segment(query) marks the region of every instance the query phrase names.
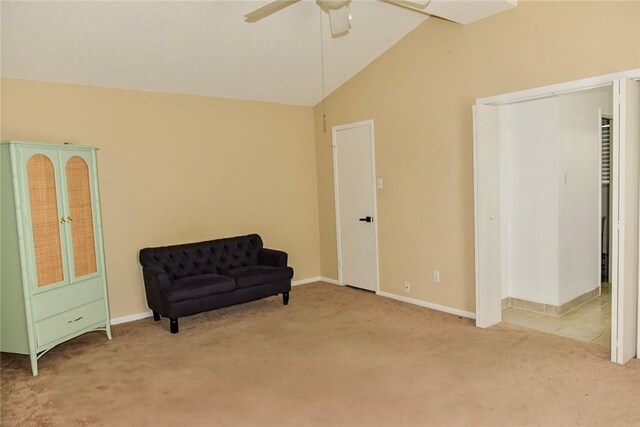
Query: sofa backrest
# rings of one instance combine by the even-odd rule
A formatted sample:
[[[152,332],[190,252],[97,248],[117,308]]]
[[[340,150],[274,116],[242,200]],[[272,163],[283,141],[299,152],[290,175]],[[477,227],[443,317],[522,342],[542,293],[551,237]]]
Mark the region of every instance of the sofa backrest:
[[[141,249],[139,257],[140,262],[143,267],[158,267],[164,270],[172,280],[194,275],[207,274],[217,274],[226,269],[257,264],[258,251],[264,246],[261,237],[255,233],[250,235],[233,237],[194,243]]]

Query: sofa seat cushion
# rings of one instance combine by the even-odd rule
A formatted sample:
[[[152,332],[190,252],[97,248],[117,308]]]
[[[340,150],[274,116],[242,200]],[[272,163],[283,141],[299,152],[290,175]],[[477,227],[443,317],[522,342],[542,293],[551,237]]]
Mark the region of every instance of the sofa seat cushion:
[[[276,267],[257,265],[253,265],[226,270],[222,273],[234,279],[238,288],[246,288],[282,280],[290,280],[293,276],[293,269],[290,267]]]
[[[204,274],[200,275],[190,276],[172,281],[171,287],[167,289],[165,294],[167,302],[175,302],[204,297],[208,296],[232,291],[236,289],[236,285],[233,279],[222,275],[214,274]]]

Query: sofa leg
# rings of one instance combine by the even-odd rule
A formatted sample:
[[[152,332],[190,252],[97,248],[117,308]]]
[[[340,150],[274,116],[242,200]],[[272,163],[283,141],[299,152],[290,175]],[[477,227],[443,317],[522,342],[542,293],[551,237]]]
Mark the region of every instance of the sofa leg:
[[[174,317],[170,318],[170,330],[172,334],[177,334],[179,331],[178,322],[178,318],[172,318]]]
[[[161,319],[161,317],[159,313],[155,311],[153,311],[153,315],[154,321],[160,321]]]
[[[283,303],[284,305],[288,305],[289,301],[289,292],[285,292],[284,294],[283,292]]]

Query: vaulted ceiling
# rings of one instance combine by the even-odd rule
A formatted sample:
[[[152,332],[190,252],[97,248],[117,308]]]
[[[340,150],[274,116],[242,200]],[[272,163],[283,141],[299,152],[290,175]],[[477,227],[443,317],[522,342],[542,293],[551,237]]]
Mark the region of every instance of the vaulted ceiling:
[[[267,3],[263,1],[235,0],[231,1],[146,1],[101,2],[80,1],[60,2],[3,1],[1,5],[1,74],[5,77],[150,91],[179,93],[264,101],[301,105],[315,105],[429,17],[380,1],[354,0],[351,5],[352,29],[348,35],[333,39],[330,34],[328,18],[314,1],[301,1],[255,23],[245,23],[243,15]],[[434,1],[433,5],[473,20],[513,7],[514,0]],[[321,51],[321,18],[325,82],[323,90]]]

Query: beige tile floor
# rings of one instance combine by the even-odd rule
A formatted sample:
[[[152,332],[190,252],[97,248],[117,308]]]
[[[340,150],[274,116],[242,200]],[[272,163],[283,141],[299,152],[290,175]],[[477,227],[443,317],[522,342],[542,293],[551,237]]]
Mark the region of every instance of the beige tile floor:
[[[502,321],[508,323],[530,328],[545,332],[568,337],[585,342],[593,342],[605,346],[610,346],[611,340],[611,294],[603,292],[601,295],[560,316],[553,316],[511,307],[502,310]]]

